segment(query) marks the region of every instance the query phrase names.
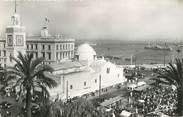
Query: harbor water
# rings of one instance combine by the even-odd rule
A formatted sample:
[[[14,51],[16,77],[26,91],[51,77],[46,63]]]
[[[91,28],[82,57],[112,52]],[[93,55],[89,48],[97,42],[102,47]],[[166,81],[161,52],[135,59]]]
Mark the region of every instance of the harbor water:
[[[95,50],[98,56],[110,56],[118,58],[118,59],[114,60],[118,63],[117,64],[157,64],[161,64],[168,63],[174,61],[175,61],[176,58],[183,58],[183,52],[182,54],[183,47],[179,47],[171,43],[168,43],[168,47],[169,46],[173,49],[170,51],[164,50],[160,50],[144,49],[144,48],[147,44],[147,42],[123,41],[115,40],[111,41],[103,40],[98,41],[94,40],[96,41],[89,41],[91,42],[85,41],[80,41],[75,44],[78,45],[85,42],[90,43],[91,45]],[[133,57],[133,61],[132,63],[130,59]],[[159,44],[163,45],[163,43],[161,43]],[[176,50],[180,50],[180,52],[179,52]]]

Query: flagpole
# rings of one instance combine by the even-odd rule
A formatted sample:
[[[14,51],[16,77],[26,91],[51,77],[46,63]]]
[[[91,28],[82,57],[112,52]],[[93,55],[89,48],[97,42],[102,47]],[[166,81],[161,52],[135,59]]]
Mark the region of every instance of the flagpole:
[[[17,5],[16,0],[15,1],[15,11],[14,11],[16,14]]]

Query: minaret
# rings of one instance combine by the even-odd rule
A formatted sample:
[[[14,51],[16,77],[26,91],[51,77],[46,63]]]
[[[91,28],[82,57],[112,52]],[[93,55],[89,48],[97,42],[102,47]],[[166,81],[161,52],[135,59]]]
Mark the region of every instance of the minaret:
[[[11,25],[6,27],[6,42],[7,58],[7,66],[12,66],[14,65],[14,61],[12,61],[11,56],[16,58],[18,54],[18,52],[22,52],[20,53],[25,54],[26,50],[26,38],[25,29],[22,25],[21,27],[20,19],[20,15],[18,14],[17,13],[17,7],[16,0],[15,1],[15,10],[13,16],[11,18]]]

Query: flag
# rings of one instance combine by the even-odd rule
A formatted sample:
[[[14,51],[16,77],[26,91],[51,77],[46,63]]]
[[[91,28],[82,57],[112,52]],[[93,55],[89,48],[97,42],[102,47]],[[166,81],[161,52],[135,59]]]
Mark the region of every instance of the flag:
[[[49,22],[51,21],[47,18],[45,18],[46,23],[47,22]]]

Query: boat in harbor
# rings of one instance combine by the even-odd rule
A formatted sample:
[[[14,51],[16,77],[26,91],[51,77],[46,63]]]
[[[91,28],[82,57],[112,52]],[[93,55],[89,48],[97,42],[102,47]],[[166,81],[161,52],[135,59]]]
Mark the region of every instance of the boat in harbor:
[[[183,45],[178,45],[178,47],[183,47]]]
[[[171,50],[173,49],[165,44],[165,46],[161,46],[156,44],[157,45],[150,45],[150,44],[144,47],[144,49],[158,50],[172,51]]]

